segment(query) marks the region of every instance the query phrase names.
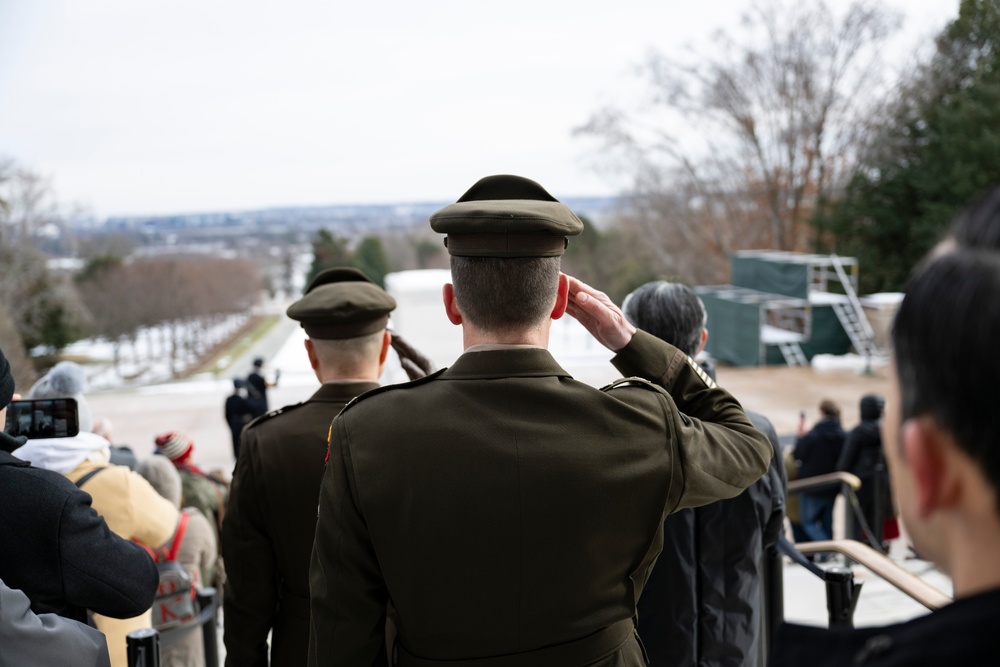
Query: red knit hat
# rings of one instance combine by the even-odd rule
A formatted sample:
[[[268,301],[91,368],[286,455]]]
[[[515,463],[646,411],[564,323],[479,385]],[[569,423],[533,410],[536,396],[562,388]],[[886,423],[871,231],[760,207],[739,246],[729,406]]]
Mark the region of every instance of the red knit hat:
[[[193,450],[193,442],[190,437],[179,431],[163,433],[155,438],[155,443],[160,454],[164,455],[173,462],[180,462],[190,457]]]

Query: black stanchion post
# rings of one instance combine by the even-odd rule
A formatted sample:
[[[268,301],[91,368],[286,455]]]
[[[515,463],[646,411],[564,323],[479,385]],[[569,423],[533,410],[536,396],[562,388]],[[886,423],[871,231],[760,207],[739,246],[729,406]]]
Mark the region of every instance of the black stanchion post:
[[[217,611],[204,621],[201,629],[203,636],[204,643],[205,663],[205,667],[218,667],[219,663],[218,637],[216,628],[217,626]],[[198,596],[199,608],[205,609],[214,603],[217,593],[216,589],[211,587],[198,590]]]
[[[784,603],[783,578],[784,566],[781,554],[775,547],[765,550],[763,569],[765,586],[764,590],[765,600],[765,631],[763,635],[761,664],[766,664],[767,658],[771,652],[778,627],[784,621]]]
[[[885,491],[887,472],[884,462],[879,461],[875,466],[872,477],[873,483],[874,506],[873,513],[873,521],[874,525],[871,528],[878,543],[884,554],[888,550],[885,548],[884,531],[885,521],[888,515],[885,500],[887,495]]]
[[[854,515],[854,505],[851,500],[852,489],[846,482],[842,482],[840,490],[844,501],[844,513],[845,517],[844,524],[844,534],[842,539],[855,539],[855,531],[854,526],[855,522]]]
[[[853,572],[847,567],[834,567],[825,571],[824,576],[826,587],[830,627],[841,627],[852,628],[854,611],[860,586],[854,583]]]
[[[159,646],[159,634],[155,629],[148,628],[131,631],[126,637],[127,645],[127,657],[128,667],[159,667],[160,663]]]

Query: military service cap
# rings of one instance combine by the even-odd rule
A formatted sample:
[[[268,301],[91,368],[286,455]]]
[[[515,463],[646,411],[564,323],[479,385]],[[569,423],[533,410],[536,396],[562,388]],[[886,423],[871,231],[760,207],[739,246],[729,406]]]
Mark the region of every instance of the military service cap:
[[[445,244],[451,255],[478,257],[549,257],[563,255],[568,241],[566,237],[577,235],[583,231],[583,224],[570,208],[553,197],[536,182],[519,176],[499,175],[483,178],[470,188],[457,202],[435,212],[430,219],[432,230],[446,234]]]
[[[333,268],[322,271],[309,285],[304,295],[287,309],[287,315],[292,319],[299,321],[309,336],[315,339],[348,339],[374,333],[386,327],[389,314],[396,306],[395,300],[360,271],[352,268]]]

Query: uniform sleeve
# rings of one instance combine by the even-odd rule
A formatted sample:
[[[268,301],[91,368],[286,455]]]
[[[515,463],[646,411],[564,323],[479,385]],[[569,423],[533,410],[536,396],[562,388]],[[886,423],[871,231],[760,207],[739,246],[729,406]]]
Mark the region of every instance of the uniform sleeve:
[[[330,453],[320,490],[319,511],[310,569],[311,621],[310,633],[309,662],[310,666],[342,665],[386,665],[385,629],[388,594],[362,511],[352,466],[347,425],[342,414],[334,420],[331,432]]]
[[[224,604],[224,640],[227,652],[226,664],[231,666],[264,667],[268,665],[267,637],[273,625],[278,605],[277,579],[274,550],[266,525],[264,507],[267,501],[264,490],[259,484],[257,432],[252,428],[244,431],[240,454],[233,476],[223,528],[222,546],[226,573]]]
[[[90,496],[83,491],[68,495],[61,514],[59,530],[60,562],[67,602],[113,618],[130,618],[140,614],[151,607],[157,588],[159,579],[156,564],[142,547],[112,533],[105,522],[90,505]]]
[[[667,412],[668,436],[674,439],[683,481],[679,494],[672,493],[667,506],[672,510],[700,506],[719,499],[735,497],[765,473],[772,455],[772,447],[767,438],[754,427],[737,400],[719,386],[690,358],[672,346],[640,329],[629,344],[611,360],[616,368],[625,375],[637,376],[661,386],[669,395]]]

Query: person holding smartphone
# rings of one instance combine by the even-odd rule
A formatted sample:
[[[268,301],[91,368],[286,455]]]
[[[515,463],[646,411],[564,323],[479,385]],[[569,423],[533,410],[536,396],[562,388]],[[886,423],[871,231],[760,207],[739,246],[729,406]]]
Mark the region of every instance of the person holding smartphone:
[[[52,613],[85,623],[88,609],[108,616],[122,618],[142,614],[152,603],[159,580],[156,567],[142,547],[113,533],[104,520],[91,506],[91,497],[63,475],[34,467],[16,456],[25,440],[0,431],[0,492],[5,510],[0,513],[0,534],[4,535],[4,548],[0,550],[0,579],[12,589],[20,590],[29,598],[32,611],[37,614]],[[5,420],[8,405],[14,397],[14,382],[7,359],[0,350],[0,420]]]
[[[74,398],[78,404],[80,432],[72,437],[30,439],[19,451],[19,456],[35,465],[61,474],[92,497],[94,507],[114,533],[123,538],[140,542],[152,548],[165,544],[173,535],[179,519],[179,512],[170,502],[158,494],[146,480],[125,466],[118,466],[110,464],[110,442],[92,432],[93,420],[83,392],[85,380],[82,368],[73,362],[64,361],[57,364],[29,390],[29,399],[47,399]],[[95,623],[109,638],[109,646],[113,667],[124,667],[127,662],[125,636],[133,630],[152,627],[151,614],[145,609],[135,616],[119,620],[95,610]]]

